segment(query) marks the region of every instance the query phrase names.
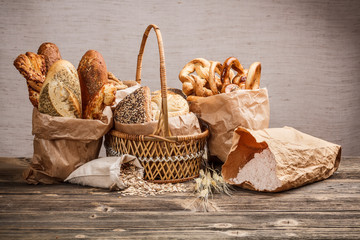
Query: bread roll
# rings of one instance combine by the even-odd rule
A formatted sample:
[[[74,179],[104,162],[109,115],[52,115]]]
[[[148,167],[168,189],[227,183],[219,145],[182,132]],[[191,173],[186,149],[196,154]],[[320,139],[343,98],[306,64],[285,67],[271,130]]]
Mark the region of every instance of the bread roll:
[[[134,124],[150,122],[152,120],[151,101],[150,90],[147,86],[141,87],[136,90],[125,97],[123,100],[119,102],[114,111],[114,119],[118,122],[124,124]]]
[[[79,79],[75,67],[69,62],[65,60],[59,60],[50,67],[47,76],[42,89],[40,93],[39,102],[39,111],[42,113],[48,114],[52,116],[59,116],[77,118],[81,118],[81,93]]]
[[[101,54],[94,50],[88,50],[83,56],[80,62],[77,70],[78,72],[81,88],[82,104],[83,118],[88,119],[97,119],[101,118],[105,106],[112,106],[115,100],[116,88],[114,88],[109,85],[103,86],[108,83],[108,73],[105,62]],[[113,101],[111,102],[111,98]]]
[[[177,94],[172,91],[168,90],[167,93],[168,114],[168,118],[183,115],[189,113],[189,107],[187,102],[181,95]],[[154,92],[156,93],[151,96],[151,100],[152,112],[153,120],[158,120],[160,115],[161,107],[161,102],[162,100],[160,92]]]
[[[62,58],[60,54],[59,48],[53,43],[47,42],[43,43],[42,43],[39,48],[37,53],[40,55],[43,55],[45,58],[46,70],[46,74],[50,68],[54,63]]]

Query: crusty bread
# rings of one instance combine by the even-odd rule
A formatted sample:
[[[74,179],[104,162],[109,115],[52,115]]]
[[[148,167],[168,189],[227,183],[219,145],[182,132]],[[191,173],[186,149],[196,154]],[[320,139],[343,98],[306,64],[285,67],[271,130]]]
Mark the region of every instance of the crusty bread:
[[[114,119],[118,122],[124,124],[133,124],[149,122],[152,120],[151,103],[150,89],[145,86],[139,88],[125,97],[122,101],[119,102],[114,111]]]
[[[38,107],[39,98],[39,94],[41,90],[43,83],[45,80],[45,75],[46,69],[44,56],[40,55],[30,52],[26,52],[26,54],[20,54],[14,61],[14,65],[21,74],[23,75],[27,82],[28,90],[29,94],[29,98],[34,107]]]
[[[39,55],[43,55],[45,59],[46,69],[46,73],[47,73],[51,66],[57,61],[61,59],[62,59],[59,49],[54,43],[46,42],[41,44],[37,52]]]
[[[168,90],[167,93],[168,115],[168,117],[173,117],[183,115],[189,113],[189,106],[185,98],[178,94],[177,94],[170,90]],[[151,100],[152,112],[153,120],[158,120],[160,115],[162,98],[161,97],[160,91],[155,91],[157,92],[152,93]]]
[[[112,84],[108,83],[103,85],[103,86],[95,97],[93,97],[91,101],[88,104],[83,115],[83,118],[88,119],[101,119],[103,115],[102,113],[103,113],[105,106],[112,106],[115,102],[116,87]]]
[[[39,111],[42,113],[48,114],[52,116],[59,116],[77,118],[81,118],[81,94],[80,85],[76,69],[71,63],[65,60],[59,60],[50,67],[47,76],[42,89],[40,93],[39,104]]]
[[[114,103],[111,99],[115,100],[116,88],[115,89],[109,85],[106,87],[103,86],[108,83],[108,73],[105,62],[101,54],[94,50],[88,50],[83,56],[80,62],[77,70],[78,72],[81,88],[82,104],[83,118],[88,119],[98,119],[102,117],[102,112],[106,106],[110,106]]]

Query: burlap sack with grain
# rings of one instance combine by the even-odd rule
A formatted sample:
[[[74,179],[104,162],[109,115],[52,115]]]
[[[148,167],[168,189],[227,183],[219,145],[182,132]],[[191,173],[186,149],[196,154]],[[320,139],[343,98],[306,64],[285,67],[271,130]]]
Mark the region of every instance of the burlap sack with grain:
[[[33,144],[34,148],[33,158],[28,169],[24,171],[23,176],[26,181],[31,184],[43,183],[47,184],[51,184],[63,181],[70,173],[83,164],[98,157],[102,143],[102,138],[111,128],[113,124],[112,117],[112,112],[110,108],[104,109],[104,118],[101,120],[77,119],[64,117],[55,117],[40,113],[38,109],[34,108],[32,120],[32,133],[34,136]]]
[[[239,128],[235,130],[232,147],[229,155],[225,163],[222,168],[222,174],[226,182],[248,189],[267,192],[278,192],[302,186],[310,183],[328,178],[336,171],[339,165],[341,156],[341,146],[328,142],[301,132],[289,127],[282,128],[272,128],[260,130],[251,130],[243,128]]]
[[[232,141],[233,131],[239,126],[255,130],[269,127],[270,111],[268,92],[266,88],[256,90],[240,90],[229,93],[216,95],[199,99],[190,103],[190,111],[196,113],[198,117],[204,121],[209,125],[210,137],[208,141],[209,145],[210,154],[217,157],[224,163],[232,145]]]

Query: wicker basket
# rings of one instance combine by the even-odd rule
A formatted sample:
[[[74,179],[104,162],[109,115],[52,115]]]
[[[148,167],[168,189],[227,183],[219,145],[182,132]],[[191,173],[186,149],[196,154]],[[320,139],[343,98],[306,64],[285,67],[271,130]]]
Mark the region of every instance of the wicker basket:
[[[162,38],[159,28],[155,25],[149,25],[145,30],[141,44],[137,62],[136,81],[141,84],[141,73],[143,53],[147,38],[152,27],[156,34],[158,44],[160,59],[160,76],[161,88],[162,106],[157,127],[154,133],[148,136],[142,135],[132,135],[113,130],[106,135],[105,144],[107,156],[118,156],[124,154],[130,154],[136,156],[140,161],[144,169],[144,179],[152,182],[161,183],[168,183],[183,182],[194,178],[198,176],[207,136],[210,134],[207,129],[200,134],[185,136],[171,136],[168,125],[167,92],[167,86],[165,61]]]

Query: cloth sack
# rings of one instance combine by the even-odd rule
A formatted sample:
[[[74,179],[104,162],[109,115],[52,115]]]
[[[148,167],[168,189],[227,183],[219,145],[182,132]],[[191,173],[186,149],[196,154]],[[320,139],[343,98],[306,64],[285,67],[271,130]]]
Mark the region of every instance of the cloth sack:
[[[86,163],[78,168],[69,175],[65,180],[65,182],[86,186],[113,189],[116,185],[117,189],[123,189],[127,187],[125,183],[121,180],[121,164],[130,162],[136,166],[137,171],[136,173],[139,177],[143,178],[143,167],[135,156],[126,154],[119,157],[108,157],[96,159]]]
[[[234,130],[239,126],[255,130],[269,127],[270,111],[268,92],[266,88],[255,90],[240,90],[229,93],[216,95],[199,99],[190,103],[190,111],[196,113],[198,117],[208,124],[210,132],[210,136],[208,141],[209,145],[210,155],[216,156],[224,163],[232,145],[232,138]]]
[[[231,150],[225,163],[222,168],[222,174],[226,182],[248,189],[267,192],[277,192],[299,187],[310,183],[328,178],[336,171],[340,163],[341,153],[341,146],[320,139],[301,132],[291,127],[277,128],[271,128],[260,130],[252,130],[239,127],[236,129],[233,137]]]
[[[23,176],[26,181],[31,184],[43,183],[47,184],[51,184],[63,181],[71,172],[83,164],[98,157],[102,143],[102,137],[113,127],[112,112],[108,106],[104,111],[104,116],[102,120],[79,119],[63,117],[55,117],[40,113],[38,109],[34,108],[32,119],[32,133],[34,137],[33,143],[34,151],[32,160],[28,169],[24,171]]]

